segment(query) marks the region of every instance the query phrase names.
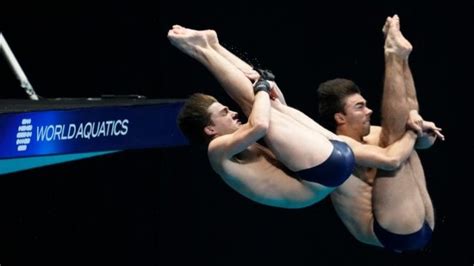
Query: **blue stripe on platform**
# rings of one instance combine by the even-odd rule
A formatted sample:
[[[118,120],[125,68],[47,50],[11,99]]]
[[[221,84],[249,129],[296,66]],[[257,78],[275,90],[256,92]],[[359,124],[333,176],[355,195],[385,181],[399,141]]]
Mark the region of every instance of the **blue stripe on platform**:
[[[69,154],[57,155],[43,156],[20,158],[10,159],[6,159],[0,160],[0,175],[5,174],[26,170],[39,167],[72,161],[87,158],[113,153],[119,151],[104,151],[100,152],[93,152],[87,153]]]

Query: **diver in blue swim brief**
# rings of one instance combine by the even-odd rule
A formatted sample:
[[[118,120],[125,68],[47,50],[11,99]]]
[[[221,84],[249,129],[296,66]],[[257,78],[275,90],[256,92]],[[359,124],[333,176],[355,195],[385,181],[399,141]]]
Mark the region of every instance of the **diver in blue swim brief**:
[[[425,121],[418,112],[419,108],[413,78],[407,61],[412,49],[411,43],[405,39],[400,30],[399,19],[397,15],[387,18],[383,30],[385,38],[384,48],[385,70],[383,94],[381,109],[381,126],[371,126],[371,118],[372,110],[368,107],[359,87],[351,80],[339,78],[321,83],[318,89],[319,111],[319,118],[322,124],[344,139],[354,152],[356,162],[356,166],[351,177],[331,193],[331,201],[340,219],[351,234],[360,242],[394,251],[411,251],[424,249],[430,241],[435,222],[433,205],[427,190],[423,167],[415,149],[422,148],[426,149],[433,145],[436,138],[445,139],[440,130],[433,122]]]
[[[342,183],[352,171],[354,158],[346,144],[329,141],[338,138],[335,134],[322,127],[309,117],[286,105],[284,98],[274,82],[266,81],[275,78],[270,72],[258,72],[219,44],[216,33],[211,30],[199,31],[176,25],[168,33],[168,37],[173,45],[202,64],[210,71],[230,97],[238,104],[248,119],[246,123],[240,122],[237,114],[211,96],[204,94],[194,94],[187,100],[178,116],[178,125],[186,137],[193,143],[207,146],[207,154],[212,168],[228,185],[247,198],[266,205],[287,208],[303,208],[319,202],[326,197],[335,189],[335,185]],[[314,180],[326,183],[328,186],[307,182],[296,175],[295,170],[304,169],[313,165],[321,165],[311,170],[311,176]],[[287,113],[276,109],[278,105],[286,106]],[[289,131],[295,134],[294,138],[287,138]],[[266,147],[257,142],[264,138]],[[325,181],[330,175],[335,179]],[[304,171],[301,176],[306,176]]]

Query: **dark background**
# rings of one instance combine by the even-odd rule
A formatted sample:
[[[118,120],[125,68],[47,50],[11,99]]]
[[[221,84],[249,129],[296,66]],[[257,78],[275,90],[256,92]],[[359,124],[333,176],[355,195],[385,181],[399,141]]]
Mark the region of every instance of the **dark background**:
[[[425,170],[429,190],[435,207],[437,224],[430,246],[422,252],[395,254],[359,243],[348,232],[337,217],[328,199],[306,209],[292,210],[272,208],[254,203],[233,191],[211,170],[204,152],[185,147],[128,151],[106,156],[0,176],[0,265],[181,265],[257,265],[432,265],[436,264],[469,265],[473,263],[472,228],[472,174],[470,170],[472,144],[469,124],[472,63],[473,4],[461,4],[451,1],[441,4],[416,2],[409,4],[391,2],[375,4],[334,2],[322,3],[232,1],[196,2],[160,1],[145,4],[135,1],[95,2],[65,1],[61,4],[38,2],[1,3],[0,28],[38,94],[44,97],[93,97],[105,94],[141,94],[151,98],[184,98],[196,91],[213,94],[232,107],[236,107],[222,91],[206,69],[171,46],[166,37],[167,30],[175,23],[198,29],[214,28],[218,33],[221,43],[253,64],[273,70],[289,104],[311,115],[317,108],[315,91],[319,83],[331,78],[344,77],[355,80],[362,88],[377,121],[383,80],[383,37],[381,31],[386,16],[400,14],[402,31],[415,48],[409,59],[415,79],[422,115],[443,128],[447,140],[420,154]],[[26,98],[4,59],[0,58],[0,98]]]

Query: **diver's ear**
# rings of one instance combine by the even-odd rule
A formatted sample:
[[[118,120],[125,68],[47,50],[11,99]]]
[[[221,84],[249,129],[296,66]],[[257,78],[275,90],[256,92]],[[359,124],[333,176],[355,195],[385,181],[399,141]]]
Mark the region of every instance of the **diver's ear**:
[[[215,129],[212,125],[209,125],[205,127],[204,130],[204,131],[207,135],[212,136],[216,134],[217,133]]]
[[[338,125],[346,123],[345,115],[343,113],[339,112],[338,112],[334,114],[334,118],[336,122],[337,126]]]

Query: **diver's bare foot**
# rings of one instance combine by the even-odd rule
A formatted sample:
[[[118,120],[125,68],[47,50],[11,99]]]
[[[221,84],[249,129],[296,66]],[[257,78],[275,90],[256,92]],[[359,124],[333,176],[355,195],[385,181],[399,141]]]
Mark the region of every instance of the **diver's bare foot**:
[[[186,54],[196,59],[199,55],[199,50],[202,49],[208,48],[209,46],[208,40],[204,31],[199,31],[186,28],[179,25],[174,25],[168,32],[168,38],[173,45]]]
[[[220,45],[218,40],[217,33],[213,30],[204,30],[202,31],[206,37],[208,42],[211,46],[215,48]]]
[[[411,44],[402,34],[400,30],[400,25],[399,18],[396,14],[392,18],[388,17],[383,29],[383,31],[386,36],[384,49],[386,55],[393,54],[398,56],[403,59],[407,59],[413,48]]]
[[[384,38],[386,38],[387,33],[389,29],[392,18],[391,17],[387,17],[386,20],[386,21],[383,27],[382,31],[384,35]]]
[[[208,44],[214,47],[218,46],[219,44],[217,33],[213,30],[195,30],[183,27],[184,26],[178,25],[173,25],[173,30],[175,29],[178,31],[184,31],[184,30],[197,32],[204,35],[206,37]]]

